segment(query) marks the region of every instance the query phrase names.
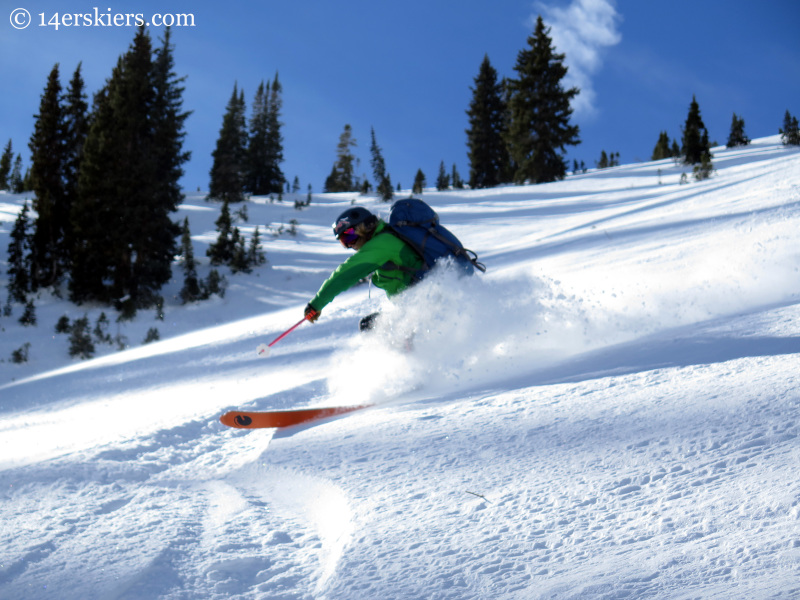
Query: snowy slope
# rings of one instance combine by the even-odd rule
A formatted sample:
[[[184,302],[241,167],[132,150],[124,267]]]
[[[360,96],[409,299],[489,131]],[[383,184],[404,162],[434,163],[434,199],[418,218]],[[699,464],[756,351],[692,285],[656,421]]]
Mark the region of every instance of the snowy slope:
[[[423,194],[447,225],[490,266],[486,276],[458,280],[446,271],[430,278],[391,305],[364,285],[339,297],[314,325],[305,324],[261,359],[254,349],[296,322],[319,284],[347,254],[330,236],[330,222],[355,198],[347,194],[320,196],[304,211],[262,197],[249,202],[243,232],[299,221],[297,235],[264,236],[268,265],[249,275],[229,275],[226,297],[183,307],[175,298],[183,282],[176,264],[162,321],[146,310],[132,322],[111,325],[130,342],[126,351],[102,345],[93,361],[69,360],[67,338],[52,331],[59,316],[98,318],[102,306],[73,307],[52,296],[37,300],[38,327],[19,326],[20,307],[0,325],[0,599],[271,599],[788,598],[800,597],[800,381],[800,151],[782,148],[776,135],[740,149],[714,149],[716,174],[706,182],[679,183],[684,168],[669,161],[621,166],[545,185]],[[376,407],[309,427],[277,432],[227,430],[216,419],[229,408],[289,408],[374,401]],[[190,194],[178,216],[188,216],[202,276],[219,209]],[[0,260],[24,197],[0,193]],[[385,316],[375,335],[356,334],[357,319],[379,307]],[[11,364],[10,353],[30,342],[28,364]],[[162,342],[140,344],[150,327],[158,327]],[[370,199],[354,199],[386,215],[389,207]],[[402,340],[413,335],[413,352],[404,352]]]

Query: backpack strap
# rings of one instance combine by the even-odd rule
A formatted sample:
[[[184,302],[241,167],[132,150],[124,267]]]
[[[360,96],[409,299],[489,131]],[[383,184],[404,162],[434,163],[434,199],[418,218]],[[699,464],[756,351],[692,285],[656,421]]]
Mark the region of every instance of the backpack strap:
[[[380,269],[386,271],[398,271],[412,275],[411,276],[411,280],[408,285],[413,285],[421,281],[429,269],[426,265],[419,269],[399,265],[392,261],[389,261],[381,265]]]
[[[486,268],[484,264],[479,262],[477,259],[478,258],[476,253],[462,246],[457,246],[437,232],[435,228],[432,225],[427,228],[428,233],[443,243],[450,248],[453,254],[457,257],[463,257],[469,261],[475,268],[482,272],[486,273]]]
[[[434,265],[429,264],[425,258],[425,248],[428,237],[434,231],[434,225],[438,222],[435,217],[426,221],[418,222],[403,220],[397,221],[394,226],[388,225],[389,231],[412,247],[422,259],[428,270]],[[427,232],[420,245],[418,246],[395,229],[393,227],[411,227],[423,229]],[[451,247],[448,242],[448,247]]]
[[[388,270],[402,270],[408,272],[415,273],[415,277],[419,277],[433,266],[428,264],[424,256],[425,246],[428,236],[432,236],[448,247],[454,256],[464,258],[471,263],[473,267],[483,273],[486,273],[486,266],[478,260],[477,253],[462,246],[456,245],[439,233],[435,227],[438,223],[438,216],[425,221],[418,222],[403,220],[396,222],[394,226],[387,224],[382,233],[389,233],[402,240],[415,250],[423,261],[425,267],[419,270],[400,266],[388,261],[382,268]],[[407,227],[423,228],[427,233],[419,247],[395,229],[395,227]]]
[[[400,265],[392,261],[388,261],[379,267],[381,271],[400,271],[412,275],[412,284],[421,280],[425,273],[430,267],[425,263],[424,258],[419,252],[418,248],[396,232],[387,222],[385,227],[378,235],[390,234],[404,242],[418,254],[423,261],[421,268],[416,268]]]

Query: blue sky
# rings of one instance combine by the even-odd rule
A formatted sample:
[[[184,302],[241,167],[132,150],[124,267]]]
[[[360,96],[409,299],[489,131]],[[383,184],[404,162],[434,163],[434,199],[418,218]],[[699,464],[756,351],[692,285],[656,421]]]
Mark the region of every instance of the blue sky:
[[[88,90],[93,93],[103,85],[119,55],[126,51],[135,33],[134,27],[84,26],[40,27],[57,13],[143,14],[148,21],[155,14],[193,13],[194,27],[173,28],[177,74],[187,77],[183,106],[194,112],[187,122],[186,149],[193,153],[182,183],[188,190],[207,189],[211,155],[234,83],[244,89],[248,107],[259,83],[279,74],[284,90],[284,174],[319,193],[334,161],[337,140],[347,122],[354,128],[361,173],[369,175],[369,132],[373,126],[394,183],[409,187],[419,167],[433,185],[441,160],[450,168],[455,163],[465,180],[469,170],[466,145],[467,110],[478,67],[486,54],[501,76],[514,76],[513,66],[540,13],[551,28],[557,51],[566,53],[571,76],[581,89],[572,121],[580,126],[581,145],[569,148],[567,156],[593,166],[603,150],[620,153],[622,163],[648,160],[661,130],[678,137],[694,93],[713,141],[726,142],[733,112],[743,117],[750,138],[776,134],[786,110],[800,117],[800,4],[795,0],[673,0],[667,3],[632,0],[408,0],[398,3],[357,0],[247,3],[175,0],[128,2],[65,0],[10,0],[0,17],[0,143],[11,142],[29,165],[28,141],[49,71],[58,61],[64,86],[81,60]],[[33,21],[25,30],[12,27],[12,10],[25,7]],[[151,35],[158,39],[164,30],[151,26]]]

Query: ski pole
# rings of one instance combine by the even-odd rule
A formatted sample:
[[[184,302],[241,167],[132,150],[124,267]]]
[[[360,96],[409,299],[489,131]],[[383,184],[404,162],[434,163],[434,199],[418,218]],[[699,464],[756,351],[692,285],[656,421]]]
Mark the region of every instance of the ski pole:
[[[274,339],[271,343],[267,344],[262,344],[258,346],[257,351],[259,356],[269,356],[269,349],[274,345],[293,331],[303,323],[308,318],[304,317],[294,325]]]

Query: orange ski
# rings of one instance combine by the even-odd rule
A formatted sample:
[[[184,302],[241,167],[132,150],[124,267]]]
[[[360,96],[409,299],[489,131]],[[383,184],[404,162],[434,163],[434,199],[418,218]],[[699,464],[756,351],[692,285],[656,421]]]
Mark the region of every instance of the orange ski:
[[[230,427],[247,429],[268,428],[282,428],[307,423],[313,421],[332,417],[367,408],[372,405],[351,406],[316,408],[278,411],[229,411],[220,417],[220,423]]]

